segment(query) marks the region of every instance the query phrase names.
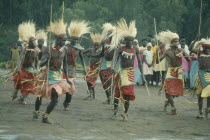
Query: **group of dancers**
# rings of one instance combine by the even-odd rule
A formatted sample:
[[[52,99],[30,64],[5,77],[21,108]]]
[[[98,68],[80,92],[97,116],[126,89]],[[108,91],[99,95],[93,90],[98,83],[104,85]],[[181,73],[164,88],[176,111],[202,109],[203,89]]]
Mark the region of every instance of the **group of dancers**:
[[[134,90],[135,82],[134,62],[138,61],[138,66],[146,87],[149,79],[143,73],[149,71],[152,63],[158,64],[163,61],[167,61],[168,69],[166,74],[162,81],[161,89],[165,91],[166,100],[164,106],[164,111],[169,115],[176,115],[176,108],[174,102],[174,98],[183,95],[184,88],[182,62],[183,56],[188,62],[191,59],[184,49],[178,47],[180,42],[178,34],[168,30],[160,32],[155,38],[159,41],[160,47],[157,46],[157,53],[154,62],[149,58],[152,46],[151,43],[146,43],[147,51],[143,53],[143,58],[141,57],[142,53],[138,46],[135,43],[137,32],[135,21],[132,21],[128,24],[123,18],[114,24],[108,23],[104,23],[102,27],[102,33],[92,33],[93,30],[88,21],[73,21],[67,26],[63,19],[51,22],[47,29],[48,33],[45,30],[40,30],[36,32],[34,23],[30,21],[21,23],[18,27],[19,41],[13,44],[14,48],[22,51],[20,54],[16,52],[13,59],[16,66],[12,72],[14,81],[14,91],[12,97],[12,101],[18,99],[18,103],[25,104],[28,94],[36,94],[35,105],[35,109],[33,112],[33,119],[38,119],[40,114],[39,110],[42,103],[42,98],[49,98],[50,102],[47,106],[45,113],[42,116],[42,123],[52,124],[48,117],[58,102],[58,98],[65,93],[65,99],[63,103],[64,110],[69,110],[69,106],[75,91],[76,67],[76,59],[79,57],[84,70],[84,75],[88,88],[86,99],[96,99],[95,87],[97,78],[100,77],[103,88],[106,94],[106,101],[103,103],[112,105],[114,103],[112,120],[117,117],[119,101],[123,103],[124,112],[121,116],[125,121],[128,117],[129,102],[135,100],[135,94]],[[198,96],[199,114],[198,118],[203,118],[203,99],[207,97],[207,106],[205,112],[206,118],[210,112],[210,39],[200,39],[197,37],[192,43],[188,49],[198,55],[199,69],[196,80],[195,89]],[[89,34],[92,41],[93,47],[88,49],[79,45],[83,36]],[[83,55],[87,55],[89,59],[89,67],[87,71]],[[51,33],[55,35],[54,42],[47,38],[47,33],[51,38]],[[167,106],[171,105],[171,110],[167,112]],[[18,97],[18,90],[20,90],[21,95]],[[114,100],[112,100],[112,93],[114,93]],[[143,66],[148,68],[143,70]],[[48,45],[45,44],[50,40]]]

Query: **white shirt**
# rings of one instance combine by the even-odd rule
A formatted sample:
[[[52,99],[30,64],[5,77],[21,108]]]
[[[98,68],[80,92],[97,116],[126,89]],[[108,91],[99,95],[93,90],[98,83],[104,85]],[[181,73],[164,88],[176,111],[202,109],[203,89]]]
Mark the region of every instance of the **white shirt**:
[[[183,50],[189,55],[190,53],[189,48],[186,44]],[[179,43],[178,48],[181,48],[181,45]]]
[[[153,51],[145,50],[143,55],[145,55],[145,58],[148,64],[152,64],[153,59],[153,55],[154,55]]]

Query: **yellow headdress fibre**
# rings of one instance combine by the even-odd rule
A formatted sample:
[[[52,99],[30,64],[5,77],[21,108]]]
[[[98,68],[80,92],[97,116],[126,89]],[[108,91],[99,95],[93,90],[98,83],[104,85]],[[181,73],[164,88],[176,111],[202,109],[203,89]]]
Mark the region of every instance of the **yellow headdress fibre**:
[[[175,41],[179,40],[179,35],[176,33],[170,32],[172,31],[166,30],[168,31],[163,31],[159,33],[159,34],[155,36],[157,40],[158,40],[165,44],[167,50],[168,49],[170,48],[170,44],[171,44]]]
[[[102,40],[102,35],[97,33],[98,34],[90,34],[90,36],[93,42],[96,43],[100,43]]]
[[[129,25],[127,24],[125,19],[123,18],[121,19],[117,22],[116,29],[116,33],[113,37],[112,42],[113,45],[114,43],[116,47],[117,44],[115,43],[117,43],[121,40],[127,38],[133,38],[133,39],[135,38],[137,34],[137,30],[135,24],[135,20],[131,21]]]
[[[40,30],[36,32],[36,39],[38,40],[42,39],[46,41],[47,41],[47,32],[44,31],[44,30]]]
[[[68,28],[68,32],[71,38],[78,38],[82,36],[83,34],[90,33],[91,27],[89,26],[89,22],[85,21],[72,21],[69,26]]]
[[[60,20],[53,22],[51,22],[49,28],[48,26],[48,31],[49,31],[55,34],[56,36],[56,38],[64,37],[66,34],[66,29],[67,25],[68,24],[64,23],[63,19],[60,19]]]
[[[28,42],[30,38],[35,38],[35,24],[33,22],[29,21],[28,22],[24,22],[20,24],[19,23],[18,30],[19,36],[23,41]]]
[[[196,42],[193,47],[193,50],[198,50],[203,47],[210,47],[210,39],[208,38],[206,39],[202,38],[201,40]]]
[[[113,36],[116,32],[116,27],[114,26],[110,23],[104,23],[102,27],[103,31],[102,32],[102,37],[103,39],[107,39]]]

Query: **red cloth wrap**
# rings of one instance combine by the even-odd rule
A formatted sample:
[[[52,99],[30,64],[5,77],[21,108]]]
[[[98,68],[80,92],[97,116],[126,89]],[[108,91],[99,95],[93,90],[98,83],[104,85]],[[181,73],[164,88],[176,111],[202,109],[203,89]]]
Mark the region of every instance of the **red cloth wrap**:
[[[98,69],[100,65],[100,64],[101,63],[90,66],[89,70],[85,78],[86,82],[91,83],[93,88],[94,86],[95,88],[97,77],[98,79],[99,74],[97,73],[99,73],[99,69]]]
[[[165,89],[166,93],[173,96],[178,96],[176,97],[180,96],[183,96],[183,80],[175,79],[165,79]]]
[[[112,83],[112,72],[110,68],[109,69],[101,70],[99,74],[101,80],[104,90],[107,90],[109,87],[110,89],[110,87]]]
[[[22,95],[35,94],[36,90],[34,90],[36,86],[35,87],[35,82],[33,81],[25,81],[25,79],[28,80],[33,80],[35,79],[34,75],[24,68],[22,66],[20,74],[16,73],[13,74],[14,82],[14,88],[17,89],[21,89],[21,93]]]
[[[134,85],[124,86],[120,88],[120,79],[119,74],[118,74],[115,79],[115,93],[114,97],[117,98],[121,97],[120,96],[120,92],[122,94],[123,98],[124,99],[125,99],[125,95],[130,95],[129,101],[130,99],[131,101],[135,100],[135,98]]]

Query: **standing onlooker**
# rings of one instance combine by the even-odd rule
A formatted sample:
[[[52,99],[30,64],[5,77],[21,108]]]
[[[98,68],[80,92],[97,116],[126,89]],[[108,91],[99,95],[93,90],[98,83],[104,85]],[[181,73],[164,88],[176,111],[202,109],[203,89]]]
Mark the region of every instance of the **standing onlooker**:
[[[158,46],[156,44],[156,40],[154,37],[151,41],[152,47],[151,48],[151,52],[152,50],[154,55],[153,56],[153,71],[152,82],[151,80],[153,86],[153,84],[154,80],[156,82],[156,86],[158,86],[160,79],[159,64],[156,64],[156,62],[158,55]]]
[[[153,74],[153,69],[152,65],[153,61],[153,51],[151,51],[152,44],[150,43],[148,43],[147,46],[147,50],[144,51],[144,55],[143,68],[143,72],[145,76],[147,83],[150,83],[151,77]]]
[[[11,49],[10,55],[10,59],[8,64],[6,64],[6,68],[11,68],[11,71],[13,71],[17,65],[19,57],[21,51],[20,47],[19,49],[17,43],[13,43],[13,45]]]
[[[182,66],[184,74],[184,84],[186,89],[190,88],[190,84],[189,73],[190,68],[189,67],[189,63],[183,56],[182,58]],[[179,48],[183,49],[186,54],[189,55],[190,51],[189,53],[189,49],[185,42],[185,39],[183,35],[180,39],[180,44],[178,45],[178,49]]]

